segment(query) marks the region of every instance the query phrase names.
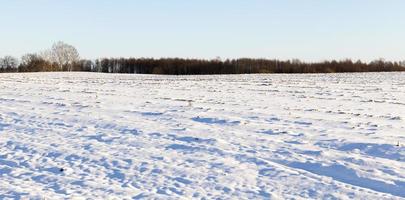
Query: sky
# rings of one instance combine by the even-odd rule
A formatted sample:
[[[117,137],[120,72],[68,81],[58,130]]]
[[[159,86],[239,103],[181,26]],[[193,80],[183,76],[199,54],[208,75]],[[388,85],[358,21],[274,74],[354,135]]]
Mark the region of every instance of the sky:
[[[256,58],[299,59],[307,61],[317,61],[337,59],[360,59],[366,61],[382,58],[395,61],[405,60],[405,0],[399,0],[56,0],[0,0],[0,56],[9,55],[19,57],[24,54],[41,51],[50,48],[54,42],[63,41],[76,47],[82,58],[92,59],[106,57],[175,57],[211,59],[216,57],[227,58]]]

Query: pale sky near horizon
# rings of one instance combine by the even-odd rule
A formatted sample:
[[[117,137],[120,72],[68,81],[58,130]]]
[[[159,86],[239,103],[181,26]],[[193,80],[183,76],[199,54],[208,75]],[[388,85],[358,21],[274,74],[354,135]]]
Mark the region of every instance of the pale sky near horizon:
[[[237,58],[241,57],[291,59],[296,58],[308,61],[314,61],[349,58],[367,61],[379,58],[396,61],[405,60],[405,0],[232,0],[65,0],[0,0],[0,56],[9,55],[19,57],[25,53],[36,52],[49,48],[55,41],[63,41],[75,46],[83,58],[118,57],[175,57],[198,58]]]

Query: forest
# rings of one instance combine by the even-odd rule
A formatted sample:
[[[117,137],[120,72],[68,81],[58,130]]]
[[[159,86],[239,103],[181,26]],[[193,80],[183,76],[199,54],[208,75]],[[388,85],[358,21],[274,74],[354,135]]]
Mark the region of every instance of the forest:
[[[162,58],[158,59],[152,58],[104,58],[92,60],[86,59],[81,59],[77,50],[74,46],[61,42],[57,42],[48,50],[42,52],[25,54],[19,59],[12,56],[5,56],[0,59],[0,72],[40,72],[63,71],[80,71],[91,72],[114,73],[162,74],[173,75],[221,74],[239,74],[262,73],[332,73],[355,72],[376,72],[405,71],[405,62],[393,62],[380,59],[371,62],[353,61],[349,59],[336,61],[337,60],[317,62],[303,62],[297,59],[290,60],[262,59],[244,58],[223,60],[219,58],[210,60],[204,59]]]

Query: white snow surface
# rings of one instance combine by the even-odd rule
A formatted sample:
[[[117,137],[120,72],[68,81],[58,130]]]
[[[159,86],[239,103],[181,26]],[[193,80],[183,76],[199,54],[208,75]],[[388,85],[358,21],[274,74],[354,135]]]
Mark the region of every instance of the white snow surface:
[[[405,199],[405,73],[376,73],[284,75],[233,75],[179,76],[133,75],[90,73],[22,73],[18,74],[0,74],[0,199],[21,199],[166,199]]]

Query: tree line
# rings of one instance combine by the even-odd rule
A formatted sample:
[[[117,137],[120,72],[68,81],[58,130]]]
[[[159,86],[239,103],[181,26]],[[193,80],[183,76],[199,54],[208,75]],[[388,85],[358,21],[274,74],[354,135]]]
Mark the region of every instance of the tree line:
[[[10,56],[5,56],[0,59],[0,72],[38,72],[61,71],[81,71],[92,72],[115,73],[165,74],[176,75],[209,74],[234,74],[257,73],[329,73],[352,72],[372,72],[405,71],[405,62],[393,62],[380,59],[367,63],[360,61],[353,61],[349,59],[337,61],[327,61],[311,63],[307,62],[303,62],[297,59],[283,61],[274,59],[255,59],[247,58],[222,60],[217,58],[212,60],[198,59],[166,58],[157,59],[151,58],[105,58],[93,60],[81,59],[76,48],[63,42],[57,42],[48,50],[38,53],[32,53],[22,56],[20,60]]]

